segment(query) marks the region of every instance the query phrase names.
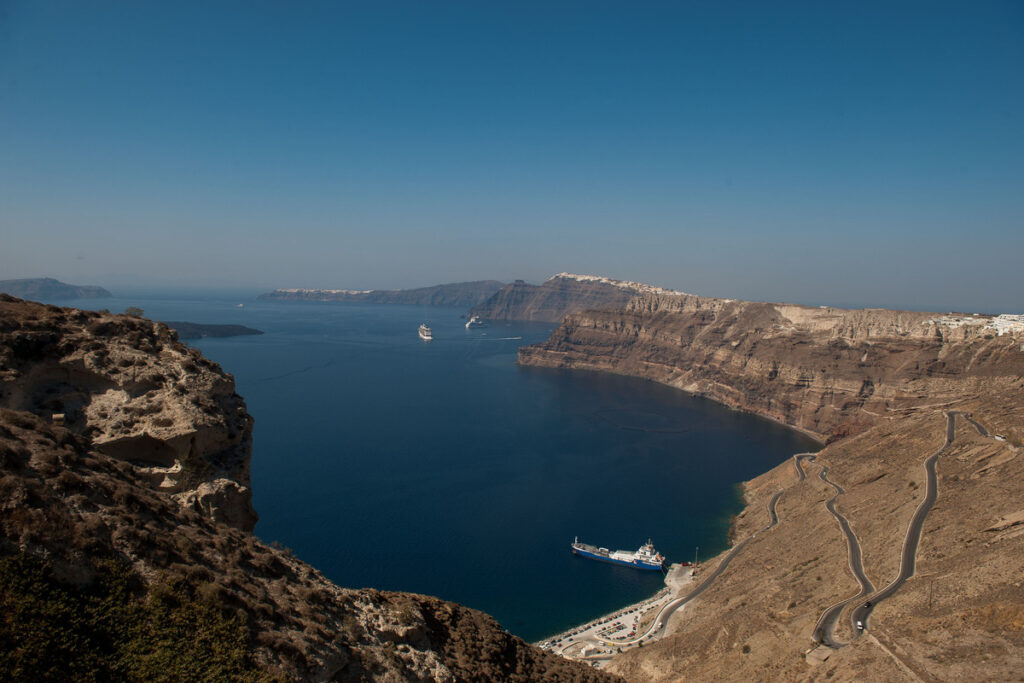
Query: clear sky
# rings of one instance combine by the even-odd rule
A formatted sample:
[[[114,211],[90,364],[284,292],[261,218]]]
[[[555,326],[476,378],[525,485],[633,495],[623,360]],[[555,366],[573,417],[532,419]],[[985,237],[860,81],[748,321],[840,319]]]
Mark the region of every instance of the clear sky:
[[[394,288],[484,278],[541,280],[561,270],[606,275],[716,296],[848,305],[1024,312],[1024,2],[671,2],[440,2],[118,2],[0,1],[0,279],[45,276],[110,287],[185,286]]]

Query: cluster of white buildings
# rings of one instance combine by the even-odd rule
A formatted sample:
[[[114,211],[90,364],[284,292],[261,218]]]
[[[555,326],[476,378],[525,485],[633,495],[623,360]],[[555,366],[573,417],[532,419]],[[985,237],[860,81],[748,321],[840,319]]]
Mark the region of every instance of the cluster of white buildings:
[[[563,272],[555,275],[550,279],[562,278],[563,279],[571,279],[583,282],[595,282],[609,285],[642,293],[662,294],[682,296],[691,296],[687,292],[666,289],[637,282],[617,280],[600,276],[575,274]]]
[[[288,288],[286,289],[276,289],[275,292],[286,293],[314,294],[318,295],[331,294],[335,294],[354,295],[371,293],[376,290],[360,290],[338,289],[317,289],[295,288]]]
[[[993,317],[986,327],[994,330],[1000,335],[1007,333],[1016,336],[1024,333],[1024,314],[1003,314]]]
[[[964,315],[950,315],[932,319],[928,322],[948,327],[972,326],[987,330],[991,330],[998,335],[1008,334],[1012,336],[1024,336],[1024,314],[1003,314],[992,316],[978,314]]]

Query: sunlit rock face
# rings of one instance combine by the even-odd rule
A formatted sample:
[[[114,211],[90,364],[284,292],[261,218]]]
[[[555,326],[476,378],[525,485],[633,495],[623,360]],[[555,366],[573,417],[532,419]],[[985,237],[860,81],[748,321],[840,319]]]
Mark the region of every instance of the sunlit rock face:
[[[1010,327],[1007,316],[946,316],[930,313],[876,309],[849,310],[710,298],[681,293],[641,292],[618,309],[588,310],[570,314],[546,342],[519,350],[519,361],[526,365],[595,369],[644,377],[709,397],[730,406],[767,416],[823,438],[853,432],[894,410],[962,396],[964,392],[980,392],[989,378],[1011,378],[1024,374],[1024,330]]]
[[[164,325],[137,317],[46,306],[5,297],[0,303],[0,405],[49,417],[56,413],[64,427],[87,438],[101,452],[132,465],[139,480],[211,518],[250,531],[258,519],[251,503],[249,469],[253,422],[231,376],[201,354],[179,342],[175,333]]]

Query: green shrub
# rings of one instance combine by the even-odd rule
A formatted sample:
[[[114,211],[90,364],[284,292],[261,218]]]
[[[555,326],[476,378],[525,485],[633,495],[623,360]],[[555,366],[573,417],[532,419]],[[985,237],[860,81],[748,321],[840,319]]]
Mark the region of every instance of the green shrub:
[[[93,567],[94,577],[82,586],[58,578],[49,562],[23,554],[0,559],[0,680],[65,681],[89,681],[112,680],[141,681],[215,680],[260,681],[261,673],[250,658],[250,635],[245,616],[222,605],[220,593],[205,586],[200,595],[181,577],[169,577],[145,591],[127,566],[110,561]]]

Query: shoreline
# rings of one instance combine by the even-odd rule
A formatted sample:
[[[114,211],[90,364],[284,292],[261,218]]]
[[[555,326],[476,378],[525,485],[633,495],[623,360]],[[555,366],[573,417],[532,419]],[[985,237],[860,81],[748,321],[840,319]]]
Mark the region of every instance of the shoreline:
[[[669,585],[669,577],[685,567],[673,564],[665,578],[666,585],[647,599],[626,605],[621,608],[574,626],[531,644],[543,650],[577,661],[589,663],[598,668],[625,650],[640,646],[643,642],[661,638],[667,635],[667,622],[632,642],[608,645],[616,641],[596,639],[602,645],[595,648],[584,644],[581,639],[593,634],[598,627],[614,624],[614,620],[641,610],[641,614],[645,616],[656,605],[666,606],[682,596],[681,591],[696,581],[696,566],[690,566],[689,581]],[[524,363],[517,358],[516,364],[525,367],[596,372],[647,380],[711,402],[730,410],[766,419],[778,425],[792,430],[810,439],[821,449],[828,444],[822,435],[789,423],[775,416],[729,404],[702,392],[694,391],[665,380],[602,368],[571,366],[561,366]],[[742,510],[737,514],[731,516],[727,536],[727,548],[708,560],[713,560],[735,546],[736,520],[750,508],[745,482],[741,481],[733,485],[738,489]],[[760,476],[774,468],[769,469],[755,476]]]
[[[657,620],[667,606],[679,599],[683,590],[691,586],[696,580],[696,567],[673,563],[665,575],[665,585],[651,596],[638,602],[628,604],[618,609],[577,625],[532,644],[543,650],[569,659],[588,663],[599,668],[615,655],[666,635],[665,623]]]
[[[822,447],[828,445],[826,436],[797,425],[791,424],[778,417],[753,409],[748,409],[722,401],[703,391],[697,391],[675,384],[670,380],[664,380],[649,376],[627,372],[620,372],[611,368],[595,367],[575,364],[567,365],[533,363],[529,362],[523,363],[518,354],[516,364],[522,367],[605,373],[617,376],[629,377],[648,381],[683,392],[693,397],[704,399],[730,410],[744,414],[757,416],[794,431],[812,440]],[[533,345],[529,345],[518,349],[528,348]]]

